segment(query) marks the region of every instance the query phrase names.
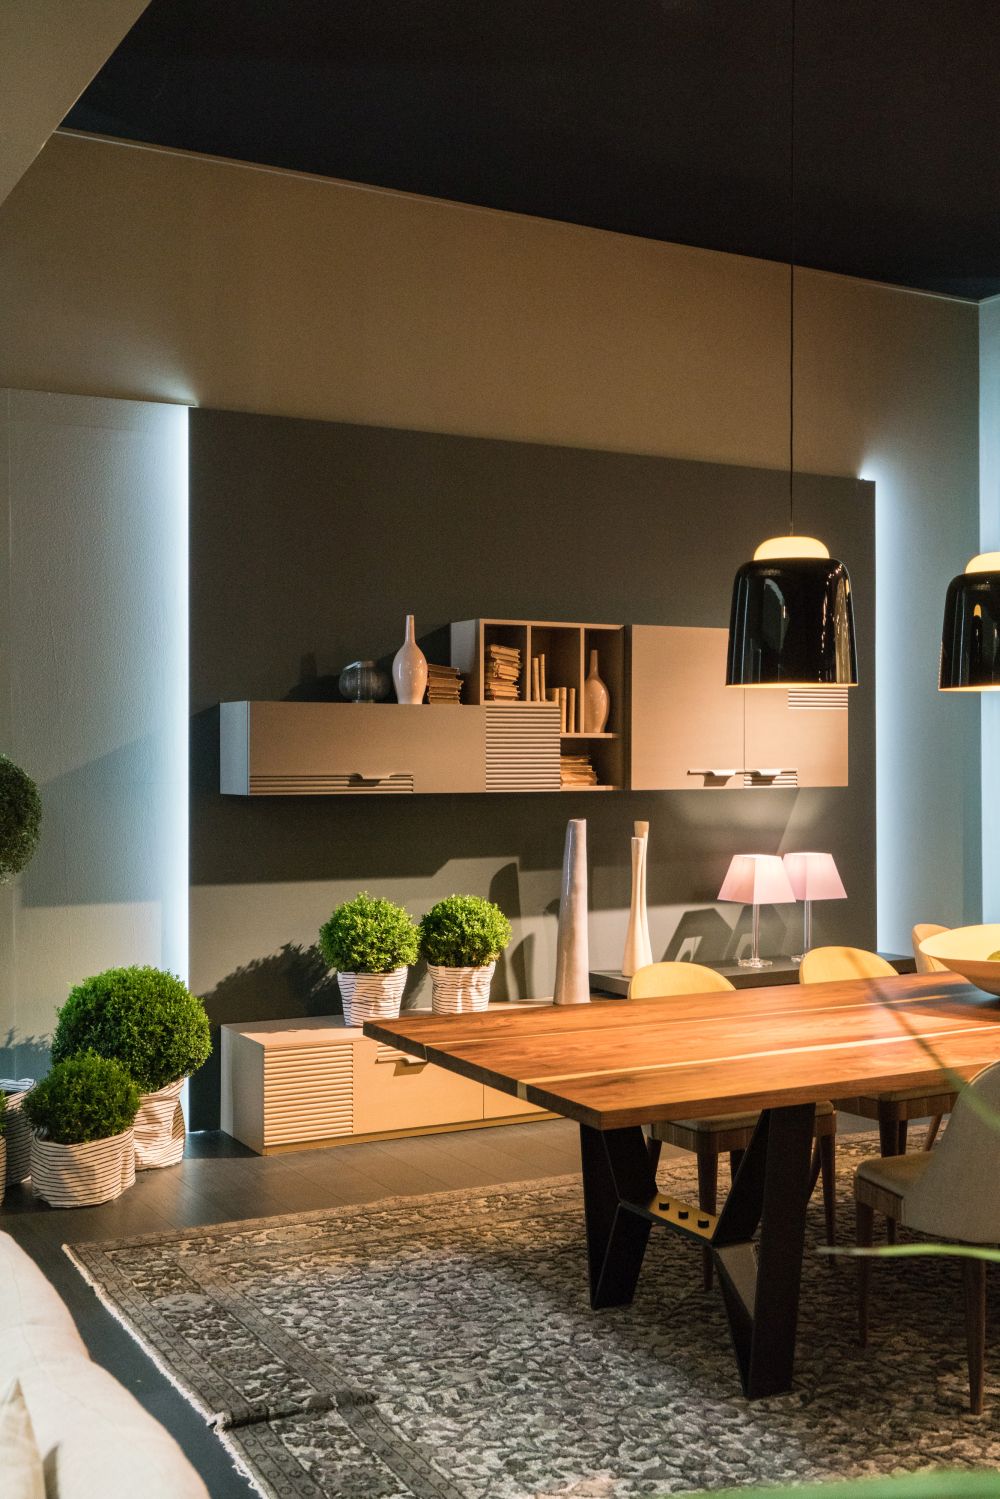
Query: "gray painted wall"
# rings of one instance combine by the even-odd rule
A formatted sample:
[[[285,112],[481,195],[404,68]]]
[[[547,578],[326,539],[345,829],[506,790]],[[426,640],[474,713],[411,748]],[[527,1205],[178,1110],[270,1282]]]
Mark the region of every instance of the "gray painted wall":
[[[334,695],[338,669],[357,656],[392,657],[411,610],[431,659],[447,659],[444,628],[451,619],[487,615],[716,626],[727,624],[732,574],[760,539],[787,525],[787,473],[541,445],[200,410],[191,413],[191,977],[216,1022],[326,1012],[338,1008],[336,988],[313,949],[317,928],[335,903],[364,886],[401,901],[416,915],[455,889],[491,895],[513,916],[515,941],[494,982],[497,996],[551,992],[558,876],[566,818],[587,816],[590,843],[592,960],[613,967],[620,959],[629,889],[628,858],[632,819],[651,819],[649,894],[654,955],[673,955],[687,935],[700,938],[699,958],[721,958],[733,949],[736,909],[713,904],[729,858],[737,850],[831,849],[842,869],[851,899],[816,909],[816,939],[875,945],[874,678],[874,488],[857,480],[803,476],[797,481],[797,525],[822,536],[851,569],[856,594],[863,684],[851,697],[851,786],[845,790],[475,797],[238,799],[218,795],[217,702],[226,698]],[[217,1119],[217,1074],[210,1065],[192,1087],[192,1123],[205,1126]],[[773,951],[788,950],[799,917],[789,908],[770,912],[765,929]]]
[[[36,1073],[44,1064],[55,1012],[72,984],[107,966],[135,962],[165,965],[183,973],[186,960],[186,700],[187,696],[186,513],[187,410],[158,404],[2,390],[0,401],[0,628],[6,649],[0,659],[0,744],[40,784],[44,829],[36,858],[16,883],[0,891],[0,1072]]]

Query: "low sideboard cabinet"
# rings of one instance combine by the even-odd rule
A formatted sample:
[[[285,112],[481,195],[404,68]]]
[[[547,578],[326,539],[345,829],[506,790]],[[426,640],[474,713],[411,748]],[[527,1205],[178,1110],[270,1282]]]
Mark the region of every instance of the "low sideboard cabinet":
[[[552,1116],[531,1105],[366,1038],[359,1027],[347,1027],[340,1016],[227,1024],[221,1028],[222,1099],[221,1129],[261,1155],[405,1136],[526,1122]]]

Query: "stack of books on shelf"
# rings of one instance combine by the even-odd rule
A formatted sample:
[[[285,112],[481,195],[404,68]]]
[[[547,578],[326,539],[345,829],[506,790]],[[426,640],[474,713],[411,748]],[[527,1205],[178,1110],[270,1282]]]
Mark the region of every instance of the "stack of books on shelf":
[[[598,784],[598,779],[588,754],[560,755],[560,783],[563,788],[588,786]]]
[[[464,680],[457,668],[449,665],[439,665],[428,663],[428,677],[426,693],[426,700],[428,704],[441,703],[459,704],[461,700]]]
[[[494,701],[516,701],[520,699],[521,649],[489,643],[486,648],[486,660],[484,666],[484,682],[486,699]]]

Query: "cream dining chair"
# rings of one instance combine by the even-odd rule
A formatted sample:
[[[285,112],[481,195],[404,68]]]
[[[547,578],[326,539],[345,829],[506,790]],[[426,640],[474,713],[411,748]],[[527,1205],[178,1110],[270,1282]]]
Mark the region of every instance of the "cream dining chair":
[[[759,1118],[757,1113],[719,1115],[714,1118],[668,1121],[650,1126],[651,1155],[655,1165],[662,1142],[696,1154],[700,1208],[714,1214],[717,1206],[718,1162],[720,1154],[729,1152],[731,1175],[735,1175]],[[629,999],[732,991],[735,987],[723,976],[708,967],[690,962],[658,962],[639,969],[629,982]],[[835,1152],[837,1116],[831,1103],[816,1104],[815,1145],[810,1182],[810,1195],[822,1173],[824,1206],[827,1243],[836,1242],[836,1207]],[[712,1261],[709,1249],[703,1250],[703,1280],[706,1290],[712,1286]]]
[[[880,1135],[880,1148],[883,1156],[905,1155],[908,1120],[950,1113],[956,1095],[938,1089],[932,1092],[925,1087],[839,1099],[838,1108],[877,1121]],[[811,949],[803,958],[799,970],[799,982],[806,984],[868,978],[897,978],[896,969],[879,955],[859,948],[831,946]]]
[[[855,1199],[858,1247],[871,1247],[875,1212],[885,1214],[888,1223],[901,1224],[925,1234],[963,1244],[995,1246],[1000,1240],[1000,1196],[991,1188],[1000,1160],[1000,1062],[981,1071],[958,1096],[947,1131],[934,1151],[907,1156],[863,1160],[855,1175]],[[982,1412],[986,1329],[986,1260],[962,1257],[971,1410]],[[858,1258],[858,1301],[860,1342],[865,1346],[868,1335],[872,1258]]]
[[[915,924],[912,929],[911,938],[917,972],[923,974],[949,971],[942,962],[924,953],[921,949],[921,943],[926,939],[949,930],[946,926],[930,923]],[[923,1145],[923,1150],[929,1150],[933,1145],[943,1119],[942,1114],[935,1114],[930,1118]]]

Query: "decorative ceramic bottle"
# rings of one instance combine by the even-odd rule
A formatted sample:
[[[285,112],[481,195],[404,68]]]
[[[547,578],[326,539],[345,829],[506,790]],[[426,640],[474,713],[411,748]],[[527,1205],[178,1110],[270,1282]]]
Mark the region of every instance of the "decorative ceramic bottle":
[[[636,823],[631,844],[632,868],[632,890],[630,912],[621,969],[624,976],[631,978],[638,970],[652,962],[652,955],[646,908],[646,870],[648,846],[648,823]]]
[[[553,999],[556,1005],[590,1003],[588,919],[588,892],[585,819],[571,819],[567,826],[560,894],[556,970]]]
[[[426,658],[416,643],[414,621],[414,615],[408,614],[405,621],[405,640],[393,659],[392,676],[398,702],[402,704],[415,705],[422,703],[427,683],[428,671]]]
[[[596,734],[604,732],[609,715],[610,701],[608,689],[598,673],[598,654],[596,648],[590,651],[590,661],[589,672],[584,684],[584,733]]]

